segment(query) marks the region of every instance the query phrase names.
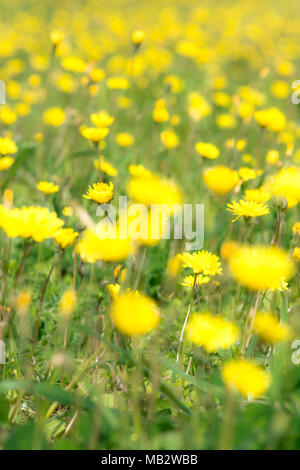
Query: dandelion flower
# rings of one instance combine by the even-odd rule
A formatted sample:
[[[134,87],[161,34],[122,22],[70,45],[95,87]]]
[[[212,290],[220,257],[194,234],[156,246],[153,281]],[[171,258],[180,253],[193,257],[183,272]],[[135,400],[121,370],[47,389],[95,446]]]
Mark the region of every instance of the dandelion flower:
[[[122,147],[129,147],[133,145],[134,143],[134,137],[128,133],[124,132],[122,133],[118,133],[116,137],[116,140],[119,146]]]
[[[92,187],[90,185],[89,187],[86,195],[82,196],[87,199],[92,200],[98,204],[106,204],[110,202],[113,198],[114,194],[114,189],[113,184],[111,181],[109,184],[105,183],[94,183]]]
[[[16,153],[18,150],[18,149],[14,141],[8,138],[6,138],[0,137],[0,155],[3,156]]]
[[[227,210],[231,212],[237,216],[233,221],[233,222],[237,220],[243,216],[247,220],[257,217],[265,215],[269,213],[269,207],[264,204],[259,202],[240,200],[239,202],[235,201],[227,204]]]
[[[56,107],[53,107],[46,110],[43,115],[43,120],[45,123],[54,127],[58,127],[62,125],[65,121],[66,119],[64,110],[60,108]]]
[[[214,145],[210,143],[198,142],[195,147],[196,151],[203,157],[210,159],[215,159],[219,157],[220,152],[218,148]]]
[[[14,158],[7,156],[8,157],[4,157],[0,158],[0,171],[5,171],[11,167],[14,164],[15,160]]]
[[[279,320],[274,314],[270,313],[264,313],[259,311],[256,315],[253,327],[254,327],[254,331],[258,334],[263,341],[273,344],[283,341],[289,340],[292,336],[292,332],[291,328],[287,325],[282,324]]]
[[[59,185],[55,185],[53,182],[41,181],[36,185],[37,189],[47,195],[49,195],[55,193],[59,191]]]
[[[198,274],[196,278],[196,282],[195,285],[199,287],[203,285],[208,283],[210,281],[210,277],[199,274]],[[180,284],[185,287],[187,287],[192,288],[194,284],[195,278],[195,276],[191,275],[187,276],[186,276]]]
[[[222,269],[219,257],[207,251],[202,250],[194,253],[185,252],[181,255],[182,265],[185,268],[189,268],[193,270],[194,274],[198,274],[202,273],[206,276],[214,276],[218,274],[222,274]]]
[[[238,359],[233,359],[225,364],[222,370],[222,377],[227,387],[231,390],[235,390],[248,399],[253,399],[265,394],[271,382],[271,377],[269,373],[264,370],[261,366],[256,365],[256,363],[250,360]]]
[[[202,175],[204,182],[211,191],[218,195],[223,195],[229,193],[237,184],[239,180],[237,171],[231,169],[225,166],[216,166],[207,168],[203,171]]]
[[[63,249],[73,244],[73,243],[78,236],[78,232],[76,232],[71,228],[63,228],[56,232],[56,233],[54,237],[57,244]]]

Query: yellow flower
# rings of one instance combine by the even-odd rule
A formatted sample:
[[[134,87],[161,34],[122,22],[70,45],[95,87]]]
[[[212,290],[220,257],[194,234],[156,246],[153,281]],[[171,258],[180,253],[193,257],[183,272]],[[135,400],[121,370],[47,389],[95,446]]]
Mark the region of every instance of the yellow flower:
[[[255,331],[260,337],[264,341],[273,344],[283,341],[289,340],[292,336],[292,332],[291,328],[287,325],[281,324],[277,317],[271,313],[264,313],[259,311],[256,315],[253,327]]]
[[[284,81],[280,80],[273,82],[271,88],[272,93],[275,97],[280,99],[284,99],[288,97],[290,93],[290,87],[288,83]]]
[[[118,284],[111,284],[111,283],[106,286],[106,287],[108,291],[112,298],[116,298],[118,295],[120,291],[120,285]]]
[[[219,349],[227,349],[236,343],[239,337],[239,329],[235,324],[228,321],[224,318],[220,316],[214,316],[209,312],[205,312],[200,314],[197,313],[193,315],[187,325],[187,336],[189,340],[198,346],[203,346],[209,353],[215,352]]]
[[[294,234],[300,235],[300,222],[296,222],[293,227],[292,230]]]
[[[104,139],[108,134],[109,132],[109,128],[108,128],[85,127],[81,129],[81,132],[82,136],[91,141],[94,143],[98,143]]]
[[[167,274],[168,278],[173,279],[175,279],[181,270],[181,255],[177,254],[169,258],[167,265]]]
[[[279,152],[276,150],[269,150],[267,153],[266,158],[266,162],[269,164],[273,165],[277,163],[279,159]]]
[[[165,131],[160,134],[161,141],[165,147],[165,148],[170,149],[176,148],[178,146],[179,142],[179,138],[177,134],[175,133],[170,129]]]
[[[218,148],[214,145],[210,143],[198,142],[195,146],[196,151],[203,157],[210,159],[215,159],[219,157],[220,152]]]
[[[4,125],[8,126],[13,124],[17,119],[17,115],[10,107],[6,106],[5,106],[0,109],[0,118]]]
[[[59,191],[59,185],[55,185],[53,182],[41,181],[37,184],[36,188],[47,195],[55,193]]]
[[[88,189],[87,195],[83,195],[83,197],[87,199],[92,200],[98,204],[106,204],[110,202],[113,198],[114,194],[114,189],[113,184],[111,181],[109,184],[105,183],[94,183],[92,187],[90,185]]]
[[[125,259],[129,256],[133,249],[132,242],[128,239],[120,237],[118,226],[115,230],[109,227],[104,227],[100,224],[97,226],[86,230],[76,246],[76,250],[80,255],[83,261],[93,263],[99,260],[110,262],[120,261]]]
[[[138,165],[130,164],[128,168],[131,175],[135,177],[140,177],[144,178],[145,177],[149,177],[153,176],[150,170],[147,169],[141,164]]]
[[[231,390],[235,390],[248,399],[253,399],[262,395],[265,393],[269,386],[271,381],[271,377],[269,373],[265,371],[262,367],[257,365],[252,360],[234,359],[225,364],[222,370],[222,377],[227,387]]]
[[[134,137],[128,133],[124,132],[122,133],[118,133],[116,137],[116,140],[120,147],[128,147],[133,145],[134,143]]]
[[[97,83],[103,81],[106,75],[105,71],[103,69],[96,67],[90,71],[90,77],[91,81]]]
[[[188,113],[191,119],[195,121],[195,122],[199,122],[202,119],[210,114],[211,114],[212,110],[211,106],[208,104],[204,97],[197,92],[191,92],[188,96]]]
[[[61,31],[57,30],[53,30],[50,34],[50,40],[54,47],[55,46],[59,45],[64,39],[65,37],[65,34]]]
[[[15,142],[8,138],[4,138],[0,137],[0,155],[4,156],[5,155],[17,153],[18,149],[16,145]]]
[[[259,203],[263,203],[267,201],[271,198],[271,193],[265,187],[261,186],[260,188],[254,189],[246,189],[245,192],[245,198],[247,201],[251,201]]]
[[[62,214],[67,217],[71,217],[73,214],[73,208],[70,206],[65,206],[62,211]]]
[[[90,117],[91,121],[96,127],[105,128],[106,128],[113,124],[114,120],[114,118],[108,114],[105,110],[103,110],[98,113],[92,113]]]
[[[154,109],[152,116],[154,121],[158,123],[160,123],[168,121],[170,118],[170,116],[166,108],[158,106],[157,105]]]
[[[56,127],[58,127],[65,123],[65,119],[66,119],[64,110],[60,108],[56,107],[52,107],[45,111],[43,115],[43,121],[47,124]]]
[[[270,212],[268,207],[265,204],[258,202],[242,200],[242,198],[239,202],[235,201],[227,204],[227,210],[238,216],[233,220],[233,222],[237,220],[243,216],[248,219],[265,215]]]
[[[202,174],[203,180],[210,190],[219,195],[223,195],[229,193],[237,184],[239,179],[237,171],[236,171],[224,166],[217,166],[213,167],[209,167],[204,170]]]
[[[110,77],[112,78],[108,78],[106,82],[108,88],[114,90],[125,90],[129,89],[130,85],[129,81],[126,78],[122,77]]]
[[[159,309],[155,302],[149,297],[137,292],[131,292],[119,295],[113,301],[111,309],[111,316],[116,327],[124,334],[128,336],[134,336],[146,333],[151,331],[157,327],[160,321],[160,314]]]
[[[16,310],[21,313],[25,313],[27,312],[31,302],[32,298],[32,293],[27,290],[22,290],[22,291],[18,293],[15,306],[16,306]]]
[[[223,258],[228,261],[234,254],[239,245],[236,242],[232,241],[225,241],[221,246],[221,251],[220,253],[222,258]]]
[[[84,72],[86,68],[86,64],[80,57],[72,56],[68,56],[64,58],[63,58],[61,62],[62,67],[67,70],[76,73],[82,73]]]
[[[192,288],[194,284],[195,276],[191,275],[187,276],[186,276],[180,284],[185,287],[187,287]],[[210,280],[211,279],[207,276],[203,276],[202,274],[198,274],[196,278],[196,283],[195,285],[199,287],[202,285],[207,284]]]
[[[73,289],[69,289],[64,292],[62,296],[59,304],[59,308],[60,312],[63,316],[68,317],[74,312],[77,302],[77,297],[76,293]]]
[[[214,102],[217,106],[224,107],[229,107],[231,103],[231,96],[224,92],[218,92],[214,94]]]
[[[221,114],[219,114],[216,118],[216,122],[217,126],[223,129],[231,129],[235,128],[237,124],[237,120],[236,119],[233,115],[225,113]]]
[[[8,157],[4,157],[0,158],[0,171],[4,171],[8,169],[12,166],[15,161],[15,159],[7,156]]]
[[[182,79],[175,75],[169,75],[165,77],[164,82],[170,89],[172,93],[178,93],[182,91],[184,87],[184,83],[182,80]]]
[[[243,181],[248,181],[257,178],[263,172],[260,170],[255,170],[251,168],[247,167],[243,167],[239,169],[239,175]]]
[[[11,208],[13,204],[14,194],[13,190],[8,188],[7,187],[4,191],[3,198],[4,206],[8,208]]]
[[[254,113],[254,117],[257,122],[262,128],[266,128],[271,131],[275,132],[279,132],[283,130],[286,126],[286,116],[277,108],[274,107],[263,110],[257,111]]]
[[[103,158],[105,157],[100,156],[99,159],[95,160],[94,159],[94,164],[95,168],[99,170],[103,173],[105,173],[110,176],[118,176],[118,172],[116,168],[110,163]]]
[[[300,247],[295,247],[292,254],[292,258],[296,260],[298,262],[300,262]]]
[[[234,255],[230,260],[230,265],[232,273],[236,280],[243,285],[255,291],[270,289],[277,289],[281,288],[282,278],[289,279],[293,273],[293,265],[288,254],[282,249],[278,247],[262,246],[241,246],[235,251]]]
[[[145,37],[145,32],[142,30],[134,30],[131,37],[133,43],[136,45],[139,45],[144,41]]]
[[[180,190],[176,184],[172,181],[155,175],[152,176],[134,177],[128,182],[127,189],[128,195],[136,202],[149,206],[155,204],[172,206],[177,204],[181,204],[182,200],[182,195]]]
[[[16,208],[8,210],[0,206],[1,218],[0,225],[9,237],[14,238],[14,237],[33,238],[34,241],[41,242],[48,238],[53,238],[55,234],[61,227],[64,223],[64,221],[58,218],[56,212],[50,212],[47,208],[35,207],[23,207],[22,209]]]
[[[181,256],[182,264],[184,268],[188,268],[192,269],[195,274],[199,274],[202,273],[207,276],[214,276],[218,274],[222,274],[222,269],[219,257],[205,250],[200,251],[191,253],[187,252],[183,252]]]
[[[275,175],[273,177],[271,183],[271,188],[273,195],[278,196],[283,196],[287,199],[288,207],[292,207],[297,204],[300,200],[300,168],[296,167],[288,167],[281,170]]]
[[[63,228],[56,232],[56,233],[54,237],[57,244],[63,249],[73,244],[74,240],[78,237],[78,232],[76,232],[71,228]]]

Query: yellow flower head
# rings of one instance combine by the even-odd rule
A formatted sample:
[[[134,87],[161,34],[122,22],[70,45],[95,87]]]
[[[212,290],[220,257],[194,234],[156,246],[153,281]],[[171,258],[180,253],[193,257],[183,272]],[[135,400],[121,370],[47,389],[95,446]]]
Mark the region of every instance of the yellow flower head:
[[[246,201],[252,201],[258,203],[263,203],[268,201],[271,197],[271,193],[265,187],[261,186],[260,188],[254,189],[246,189],[245,192],[245,197]]]
[[[254,326],[255,331],[260,337],[264,341],[273,344],[283,341],[289,340],[292,336],[292,332],[291,328],[287,325],[282,324],[274,314],[270,313],[264,313],[259,311],[255,317]]]
[[[95,160],[94,159],[94,164],[95,168],[99,170],[103,173],[105,173],[110,176],[118,176],[118,172],[116,168],[109,162],[104,159],[104,157],[100,156],[99,159]]]
[[[153,112],[152,116],[154,121],[158,123],[162,123],[168,121],[170,118],[170,116],[166,108],[165,107],[157,106],[156,106],[153,111]]]
[[[239,328],[233,323],[220,316],[215,316],[208,312],[199,314],[194,314],[187,325],[187,335],[188,339],[198,346],[203,346],[209,353],[215,352],[219,349],[227,349],[237,342],[239,335]]]
[[[125,90],[129,89],[130,85],[129,80],[123,77],[110,77],[112,78],[108,78],[106,82],[108,88],[114,90]]]
[[[59,45],[64,39],[65,37],[65,34],[61,31],[57,30],[53,30],[50,34],[50,40],[54,47],[55,46]]]
[[[260,170],[255,170],[251,168],[247,167],[243,167],[239,169],[239,175],[243,181],[248,181],[256,178],[263,172]]]
[[[136,45],[139,45],[144,41],[145,37],[145,32],[142,30],[134,30],[131,37],[133,43]]]
[[[41,181],[36,185],[37,189],[47,195],[49,195],[55,193],[59,191],[59,185],[55,185],[53,182]]]
[[[198,122],[202,119],[210,114],[211,114],[212,110],[211,106],[210,106],[202,95],[197,92],[191,92],[188,96],[188,113],[190,117],[190,118],[196,122]]]
[[[293,227],[292,230],[294,234],[300,235],[300,222],[296,222]]]
[[[112,298],[116,298],[119,294],[120,290],[120,285],[118,284],[113,284],[111,283],[106,286],[106,287],[108,291]]]
[[[214,276],[218,274],[222,274],[222,269],[219,257],[205,250],[200,251],[191,253],[187,252],[182,253],[181,257],[183,268],[189,268],[193,270],[194,274],[198,274],[202,273],[206,276]]]
[[[286,118],[284,114],[277,108],[273,107],[265,110],[256,111],[254,114],[255,119],[260,126],[274,132],[279,132],[283,130],[286,126]]]
[[[132,177],[127,186],[128,195],[136,202],[149,206],[155,204],[172,206],[177,204],[181,204],[182,200],[182,195],[180,190],[176,184],[172,181],[155,175],[150,176],[138,177]]]
[[[122,133],[118,133],[116,137],[116,140],[119,146],[124,147],[128,147],[133,145],[134,143],[134,137],[128,133],[124,132]]]
[[[128,336],[134,336],[146,333],[151,331],[157,327],[160,321],[160,314],[159,309],[155,302],[149,297],[137,292],[131,292],[119,295],[113,301],[111,309],[111,316],[116,327],[124,334]]]
[[[237,216],[233,221],[233,222],[237,220],[241,217],[244,216],[246,220],[248,219],[265,215],[269,213],[269,207],[264,204],[259,202],[240,200],[239,202],[235,201],[227,204],[227,210],[231,212]]]
[[[91,141],[94,143],[98,143],[104,139],[108,134],[109,132],[109,128],[88,127],[87,127],[84,127],[81,131],[82,136]]]
[[[110,202],[113,198],[114,194],[114,189],[113,184],[111,181],[109,184],[105,183],[94,183],[92,187],[90,186],[89,185],[88,191],[86,195],[82,196],[87,199],[92,200],[98,204],[106,204]]]
[[[233,129],[236,127],[237,123],[236,117],[231,114],[227,113],[222,113],[224,114],[219,114],[216,118],[216,125],[222,129]]]
[[[232,257],[239,245],[236,242],[232,241],[227,241],[223,243],[221,247],[221,257],[226,260],[228,261]]]
[[[300,200],[300,168],[296,167],[288,167],[281,170],[275,175],[273,177],[271,183],[271,190],[273,195],[278,196],[283,196],[287,199],[288,207],[292,207],[297,204]]]
[[[55,240],[58,245],[63,249],[73,244],[74,240],[78,237],[78,232],[76,232],[71,228],[61,228],[55,235]]]
[[[203,285],[208,283],[210,281],[210,277],[202,275],[203,274],[198,274],[196,278],[196,282],[195,285],[199,287]],[[187,287],[192,288],[194,284],[195,276],[191,275],[187,276],[186,276],[180,284],[185,287]]]
[[[177,134],[175,133],[170,129],[165,131],[160,134],[161,141],[165,147],[167,149],[171,149],[176,148],[179,144],[179,138]]]
[[[17,153],[18,149],[16,145],[15,142],[8,138],[4,138],[0,137],[0,155],[4,156],[5,155]]]
[[[176,278],[181,270],[182,265],[181,260],[181,255],[179,254],[177,254],[169,258],[167,265],[167,274],[168,278],[172,279],[176,279]]]
[[[70,206],[65,206],[62,211],[62,214],[67,217],[71,217],[73,215],[73,211],[74,212],[72,207]]]
[[[104,227],[100,224],[97,226],[86,230],[76,246],[76,250],[80,255],[83,261],[93,263],[99,260],[110,262],[121,261],[127,258],[131,253],[133,249],[132,243],[129,239],[120,237],[118,227],[115,229],[108,227]]]
[[[0,158],[0,171],[5,171],[11,167],[14,164],[15,160],[14,158],[8,156]]]
[[[235,359],[226,363],[222,370],[222,376],[226,386],[231,390],[237,391],[247,399],[253,399],[262,395],[265,393],[269,386],[271,381],[271,377],[269,373],[264,370],[261,366],[256,365],[253,361],[241,359]]]
[[[198,142],[195,147],[196,151],[203,157],[210,159],[215,159],[219,157],[220,152],[218,148],[214,145],[210,143]]]
[[[134,176],[135,177],[143,177],[141,178],[147,177],[151,177],[152,175],[151,171],[147,169],[141,164],[138,165],[130,164],[128,168],[130,175]]]
[[[86,68],[86,64],[80,57],[74,56],[68,56],[64,58],[63,58],[61,62],[62,67],[66,70],[76,73],[82,73],[84,72]]]
[[[105,110],[103,110],[98,113],[95,113],[91,114],[90,118],[92,123],[97,127],[102,128],[106,128],[113,124],[114,120],[114,118],[108,114]]]
[[[279,247],[261,246],[241,246],[235,251],[234,255],[230,260],[230,265],[233,275],[238,282],[252,290],[257,291],[269,289],[277,289],[281,288],[282,278],[289,279],[293,273],[293,265],[290,259],[289,254]]]
[[[27,312],[31,302],[32,298],[32,293],[27,290],[22,290],[22,291],[18,293],[15,306],[16,306],[16,310],[22,313],[23,313]]]
[[[50,125],[56,127],[58,127],[65,123],[65,119],[66,119],[64,110],[60,108],[56,107],[52,107],[45,111],[43,115],[43,120],[45,124]]]
[[[292,254],[292,257],[295,261],[300,262],[300,247],[295,247]]]
[[[69,289],[64,292],[62,296],[59,304],[59,308],[60,312],[63,316],[68,317],[74,312],[77,302],[77,297],[76,293],[73,289]]]
[[[211,191],[218,195],[223,195],[229,193],[238,183],[239,179],[237,171],[231,169],[225,166],[216,166],[207,168],[203,171],[202,175],[204,182],[208,187]]]

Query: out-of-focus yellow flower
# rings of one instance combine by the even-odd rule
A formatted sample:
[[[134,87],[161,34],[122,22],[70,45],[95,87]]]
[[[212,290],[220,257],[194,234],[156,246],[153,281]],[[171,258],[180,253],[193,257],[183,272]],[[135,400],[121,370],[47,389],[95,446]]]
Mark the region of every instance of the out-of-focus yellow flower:
[[[77,297],[76,292],[72,289],[67,289],[63,294],[60,300],[59,307],[60,312],[62,316],[68,317],[73,313],[76,307],[77,301]]]
[[[62,67],[66,70],[76,73],[83,73],[86,69],[86,64],[80,57],[74,56],[68,56],[64,58],[63,58],[61,62]]]
[[[119,96],[117,99],[118,106],[121,108],[126,109],[131,107],[132,105],[132,100],[130,98],[123,96]]]
[[[185,268],[189,268],[193,270],[194,274],[203,274],[206,276],[214,276],[218,274],[222,274],[222,269],[219,257],[205,250],[200,251],[191,253],[187,252],[183,252],[181,256],[182,266]]]
[[[300,235],[300,222],[296,222],[293,226],[292,230],[294,234]]]
[[[279,132],[286,128],[286,116],[277,108],[273,107],[263,110],[257,111],[254,113],[254,117],[258,124],[262,127],[274,132]]]
[[[67,217],[71,217],[73,215],[73,211],[74,212],[72,207],[70,206],[65,206],[62,211],[62,214]]]
[[[0,155],[2,156],[15,153],[19,150],[18,149],[16,145],[15,142],[8,138],[4,138],[0,137]]]
[[[119,294],[120,290],[120,285],[116,283],[117,284],[113,284],[111,283],[107,285],[106,286],[106,287],[108,291],[112,298],[116,298]]]
[[[261,175],[262,171],[260,170],[255,170],[251,168],[247,167],[243,167],[239,169],[239,175],[243,181],[248,181],[256,178]]]
[[[5,171],[11,167],[15,161],[15,159],[11,157],[8,156],[0,158],[0,171]]]
[[[87,229],[77,244],[76,249],[83,261],[93,263],[99,260],[110,262],[121,261],[127,258],[132,253],[133,247],[132,241],[128,239],[119,236],[119,228],[109,227],[98,224],[96,227]]]
[[[104,80],[106,75],[105,71],[103,69],[95,67],[90,72],[90,78],[92,82],[98,83]]]
[[[130,85],[129,80],[123,77],[111,77],[107,79],[106,83],[108,88],[112,90],[125,90],[129,89]]]
[[[114,196],[114,189],[113,184],[111,181],[109,184],[105,183],[94,183],[92,187],[90,186],[89,185],[88,191],[86,195],[82,196],[87,199],[92,200],[98,204],[106,204],[110,202],[113,198]]]
[[[204,182],[211,191],[218,195],[223,195],[229,193],[237,184],[239,180],[238,172],[229,168],[225,166],[221,166],[209,167],[203,171],[202,175]]]
[[[160,321],[160,314],[159,309],[155,302],[150,298],[138,292],[131,292],[119,295],[113,301],[111,309],[111,316],[116,327],[124,334],[128,336],[134,336],[146,333],[151,331],[157,327]]]
[[[279,152],[276,150],[269,150],[267,153],[266,157],[266,161],[268,164],[273,165],[277,164],[277,163],[279,159]]]
[[[53,182],[41,181],[36,185],[37,189],[47,195],[49,195],[55,193],[59,191],[59,185],[54,184]]]
[[[114,122],[114,118],[111,116],[104,110],[101,111],[97,113],[92,113],[90,117],[91,121],[96,127],[103,128],[108,128]]]
[[[22,290],[22,291],[18,293],[16,300],[15,306],[17,311],[21,313],[26,313],[28,310],[32,299],[32,295],[30,291],[26,290]]]
[[[64,32],[57,30],[52,30],[50,34],[50,40],[53,45],[54,46],[56,47],[57,46],[64,40],[65,36]]]
[[[215,352],[219,349],[227,349],[236,343],[239,337],[239,328],[233,323],[220,316],[214,316],[209,312],[205,312],[200,314],[194,314],[187,325],[187,335],[188,339],[198,346],[203,346],[209,353]]]
[[[245,101],[255,106],[262,106],[264,103],[266,98],[264,94],[259,91],[248,86],[241,86],[238,91],[241,98]]]
[[[211,106],[207,102],[204,97],[197,92],[191,92],[188,96],[188,113],[190,117],[190,118],[196,122],[198,122],[202,119],[210,114],[211,114],[212,110]]]
[[[149,206],[155,204],[172,206],[177,204],[181,204],[182,200],[182,195],[180,190],[176,184],[172,181],[155,175],[152,176],[134,177],[128,182],[127,189],[128,195],[136,202]]]
[[[63,228],[56,232],[56,233],[54,237],[57,244],[63,249],[73,244],[73,243],[78,236],[78,232],[76,232],[71,228]]]
[[[163,132],[161,132],[160,137],[162,142],[165,147],[165,148],[170,149],[176,148],[179,144],[179,139],[178,135],[172,130],[170,129]]]
[[[248,399],[253,399],[262,395],[267,391],[271,381],[271,377],[269,373],[264,370],[261,366],[256,365],[253,361],[242,359],[233,359],[225,364],[222,370],[222,376],[226,386],[231,390],[235,390]]]
[[[221,249],[220,253],[222,258],[228,261],[233,255],[238,247],[239,246],[238,243],[237,243],[233,241],[226,241],[221,245]]]
[[[42,80],[40,75],[36,74],[31,74],[28,78],[28,83],[31,87],[36,88],[40,86]]]
[[[183,83],[182,79],[175,75],[169,75],[164,79],[164,83],[169,86],[172,93],[178,93],[182,91],[184,87],[184,83]]]
[[[271,186],[271,190],[273,195],[278,196],[283,196],[286,198],[289,208],[297,204],[300,200],[300,168],[296,167],[288,167],[280,170],[277,174],[272,177]]]
[[[210,159],[215,159],[219,157],[220,152],[218,148],[215,145],[210,143],[198,142],[195,146],[196,151],[203,157]]]
[[[257,312],[253,326],[255,331],[260,337],[264,341],[273,344],[283,341],[289,340],[292,336],[292,332],[291,328],[287,325],[281,324],[277,317],[271,313],[265,313],[261,311]]]
[[[300,262],[300,247],[295,247],[292,253],[292,257],[295,261]]]
[[[61,73],[57,78],[55,84],[59,90],[63,91],[64,93],[71,94],[75,92],[77,90],[78,86],[77,82],[71,74],[67,73]]]
[[[169,120],[170,116],[166,108],[165,107],[157,106],[156,106],[153,111],[152,117],[155,122],[160,123],[165,122]]]
[[[167,265],[167,274],[168,278],[173,279],[175,279],[180,272],[181,270],[182,265],[181,260],[181,256],[178,254],[175,255],[169,258]]]
[[[179,115],[178,114],[174,114],[171,118],[170,120],[170,124],[175,127],[179,126],[181,120]]]
[[[142,164],[137,165],[131,164],[130,164],[128,169],[130,174],[135,177],[140,177],[144,178],[145,177],[149,177],[153,176],[152,172],[144,167]]]
[[[144,41],[145,37],[145,32],[142,30],[134,30],[131,37],[133,43],[137,46],[141,44]]]
[[[195,286],[199,287],[203,285],[208,283],[210,281],[210,277],[202,275],[203,274],[198,274],[196,278],[196,283],[195,280],[195,276],[192,275],[186,276],[180,284],[185,287],[187,287],[192,288],[195,281]]]
[[[258,245],[256,246],[241,246],[235,251],[234,255],[230,260],[230,266],[233,275],[238,282],[252,290],[257,291],[269,289],[280,289],[283,277],[288,280],[293,275],[293,265],[288,254],[282,249],[278,247],[262,246]]]
[[[239,202],[235,201],[227,204],[227,210],[237,216],[233,221],[234,222],[243,216],[246,220],[265,215],[270,213],[269,208],[265,204],[258,202],[243,200],[241,199]]]
[[[82,136],[96,144],[103,140],[107,136],[109,132],[109,128],[86,127],[85,127],[81,129],[81,134]]]
[[[277,73],[282,76],[290,76],[294,71],[294,66],[291,62],[285,61],[281,62],[280,62],[277,67]]]
[[[31,109],[28,103],[23,103],[21,102],[16,104],[16,111],[19,116],[26,116],[30,113]]]
[[[7,187],[4,191],[3,199],[3,203],[6,208],[11,208],[13,204],[14,194],[13,190],[8,188]]]
[[[224,114],[219,114],[216,118],[216,125],[222,129],[233,129],[236,127],[237,123],[236,117],[231,114],[227,113],[222,113]]]
[[[284,81],[280,80],[273,82],[271,88],[272,93],[275,97],[280,99],[284,99],[288,97],[290,93],[290,87],[288,83]]]
[[[224,107],[229,107],[231,103],[231,96],[224,92],[218,92],[214,94],[214,102],[217,106]]]
[[[37,132],[34,136],[34,140],[39,143],[42,143],[44,138],[44,136],[42,132]]]
[[[124,132],[120,133],[118,133],[116,137],[116,142],[117,140],[118,145],[125,148],[133,145],[134,143],[134,138],[131,134]]]
[[[50,125],[56,127],[58,127],[65,123],[66,118],[64,110],[60,108],[56,107],[52,107],[45,111],[43,115],[43,120],[45,124]]]
[[[116,168],[109,162],[105,160],[103,156],[101,156],[96,160],[94,160],[94,164],[95,168],[99,170],[103,173],[105,173],[110,176],[118,176],[118,172]]]
[[[268,192],[268,189],[261,186],[260,188],[254,189],[246,189],[245,192],[245,198],[247,201],[251,201],[259,203],[263,203],[268,201],[271,197],[271,194],[269,190]]]

